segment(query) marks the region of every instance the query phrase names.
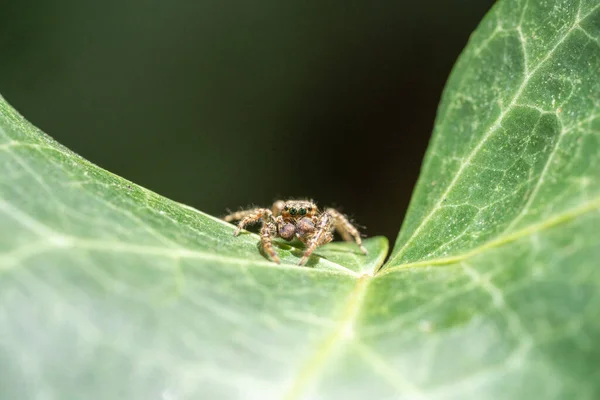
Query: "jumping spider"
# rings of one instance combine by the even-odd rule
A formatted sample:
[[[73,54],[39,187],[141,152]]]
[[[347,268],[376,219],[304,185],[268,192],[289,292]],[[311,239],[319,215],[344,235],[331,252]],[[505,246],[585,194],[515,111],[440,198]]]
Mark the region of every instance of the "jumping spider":
[[[275,263],[280,264],[280,259],[272,247],[272,237],[280,237],[288,241],[297,238],[307,246],[299,265],[303,265],[316,248],[329,242],[333,239],[333,231],[337,230],[345,241],[355,241],[363,253],[367,255],[367,250],[363,247],[359,231],[353,226],[343,214],[333,208],[329,208],[321,212],[314,202],[306,200],[291,200],[285,201],[279,200],[273,204],[272,209],[262,208],[255,208],[236,212],[224,217],[226,222],[240,221],[234,233],[236,237],[246,225],[258,222],[262,223],[260,234],[262,247]]]

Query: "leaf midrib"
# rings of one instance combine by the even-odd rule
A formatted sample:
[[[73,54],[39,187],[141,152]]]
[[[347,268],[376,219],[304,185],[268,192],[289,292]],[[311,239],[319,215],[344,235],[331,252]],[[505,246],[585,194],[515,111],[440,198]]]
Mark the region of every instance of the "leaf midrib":
[[[481,254],[490,249],[504,246],[520,239],[539,232],[556,227],[556,226],[573,220],[587,213],[600,210],[600,196],[589,201],[578,207],[574,208],[550,218],[544,222],[537,224],[532,224],[514,232],[500,236],[495,239],[486,242],[475,248],[463,253],[453,256],[445,257],[441,257],[400,264],[396,266],[386,267],[389,262],[382,266],[378,271],[377,275],[380,276],[403,269],[415,267],[433,266],[448,265],[457,263]]]
[[[322,340],[314,353],[304,361],[296,376],[292,381],[288,389],[282,398],[286,400],[292,400],[297,399],[302,396],[308,385],[323,368],[335,350],[341,347],[345,340],[352,340],[354,333],[354,326],[363,308],[365,298],[372,276],[371,274],[363,274],[356,279],[356,283],[353,289],[347,297],[347,304],[342,313],[342,316],[333,331]]]

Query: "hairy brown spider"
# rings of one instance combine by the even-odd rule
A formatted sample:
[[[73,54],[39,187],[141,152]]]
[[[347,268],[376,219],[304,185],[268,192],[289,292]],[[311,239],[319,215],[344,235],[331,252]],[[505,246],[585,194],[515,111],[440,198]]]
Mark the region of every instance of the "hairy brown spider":
[[[272,209],[262,208],[255,208],[236,212],[224,217],[226,222],[240,221],[234,233],[236,237],[246,225],[261,221],[262,225],[260,232],[261,246],[274,262],[279,264],[280,260],[272,245],[272,238],[277,236],[289,241],[297,238],[307,246],[299,265],[303,265],[316,248],[329,242],[333,239],[333,231],[335,230],[347,241],[355,241],[363,253],[367,255],[367,250],[363,247],[359,231],[353,226],[343,214],[332,208],[328,208],[321,213],[314,202],[306,200],[291,200],[285,201],[279,200],[273,204]]]

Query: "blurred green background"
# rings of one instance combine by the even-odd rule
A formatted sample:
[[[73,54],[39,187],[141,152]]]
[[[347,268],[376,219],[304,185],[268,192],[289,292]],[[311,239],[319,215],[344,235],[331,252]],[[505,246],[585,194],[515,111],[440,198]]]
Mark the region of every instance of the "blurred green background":
[[[383,234],[393,240],[399,230],[431,131],[442,88],[454,62],[471,33],[494,2],[481,0],[374,1],[287,1],[93,0],[15,0],[1,3],[0,14],[0,92],[20,113],[60,142],[100,166],[166,196],[215,215],[250,204],[268,205],[276,198],[312,197],[322,205],[335,205],[352,216],[368,236]]]

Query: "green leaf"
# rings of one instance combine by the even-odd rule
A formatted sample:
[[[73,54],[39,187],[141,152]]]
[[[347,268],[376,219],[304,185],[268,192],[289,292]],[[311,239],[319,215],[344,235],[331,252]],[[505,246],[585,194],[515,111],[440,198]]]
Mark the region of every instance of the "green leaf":
[[[535,226],[542,228],[578,214],[587,214],[598,207],[600,166],[597,130],[600,123],[600,18],[598,0],[561,2],[503,1],[485,19],[460,58],[446,87],[440,107],[432,141],[405,221],[388,266],[458,255],[478,249],[492,241],[499,245],[529,232]]]
[[[370,253],[365,257],[355,244],[333,243],[318,249],[305,267],[297,266],[303,251],[281,242],[275,243],[283,265],[274,264],[260,254],[257,235],[245,233],[233,238],[233,225],[164,198],[101,169],[63,147],[25,121],[0,96],[0,318],[0,398],[74,398],[75,394],[85,393],[84,398],[233,398],[242,386],[255,393],[283,390],[283,380],[294,376],[301,360],[314,351],[346,306],[340,300],[351,294],[358,276],[371,273],[383,263],[388,247],[386,238],[370,238],[363,243]]]
[[[272,398],[365,399],[599,398],[600,322],[596,316],[600,301],[600,78],[600,2],[596,1],[499,1],[475,32],[452,73],[442,99],[432,141],[408,214],[389,261],[382,266],[388,243],[383,237],[365,240],[370,255],[364,257],[353,244],[332,243],[320,249],[305,268],[296,265],[302,250],[277,242],[283,264],[275,265],[260,254],[256,234],[232,235],[232,225],[169,200],[100,169],[60,145],[29,124],[0,97],[0,398],[171,399]]]
[[[428,398],[566,398],[600,398],[600,321],[597,315],[600,308],[600,108],[600,2],[594,1],[500,1],[483,21],[457,63],[445,89],[432,138],[408,212],[392,254],[377,278],[372,304],[379,304],[380,312],[369,313],[369,347],[379,354],[393,354],[380,363],[416,386]]]

